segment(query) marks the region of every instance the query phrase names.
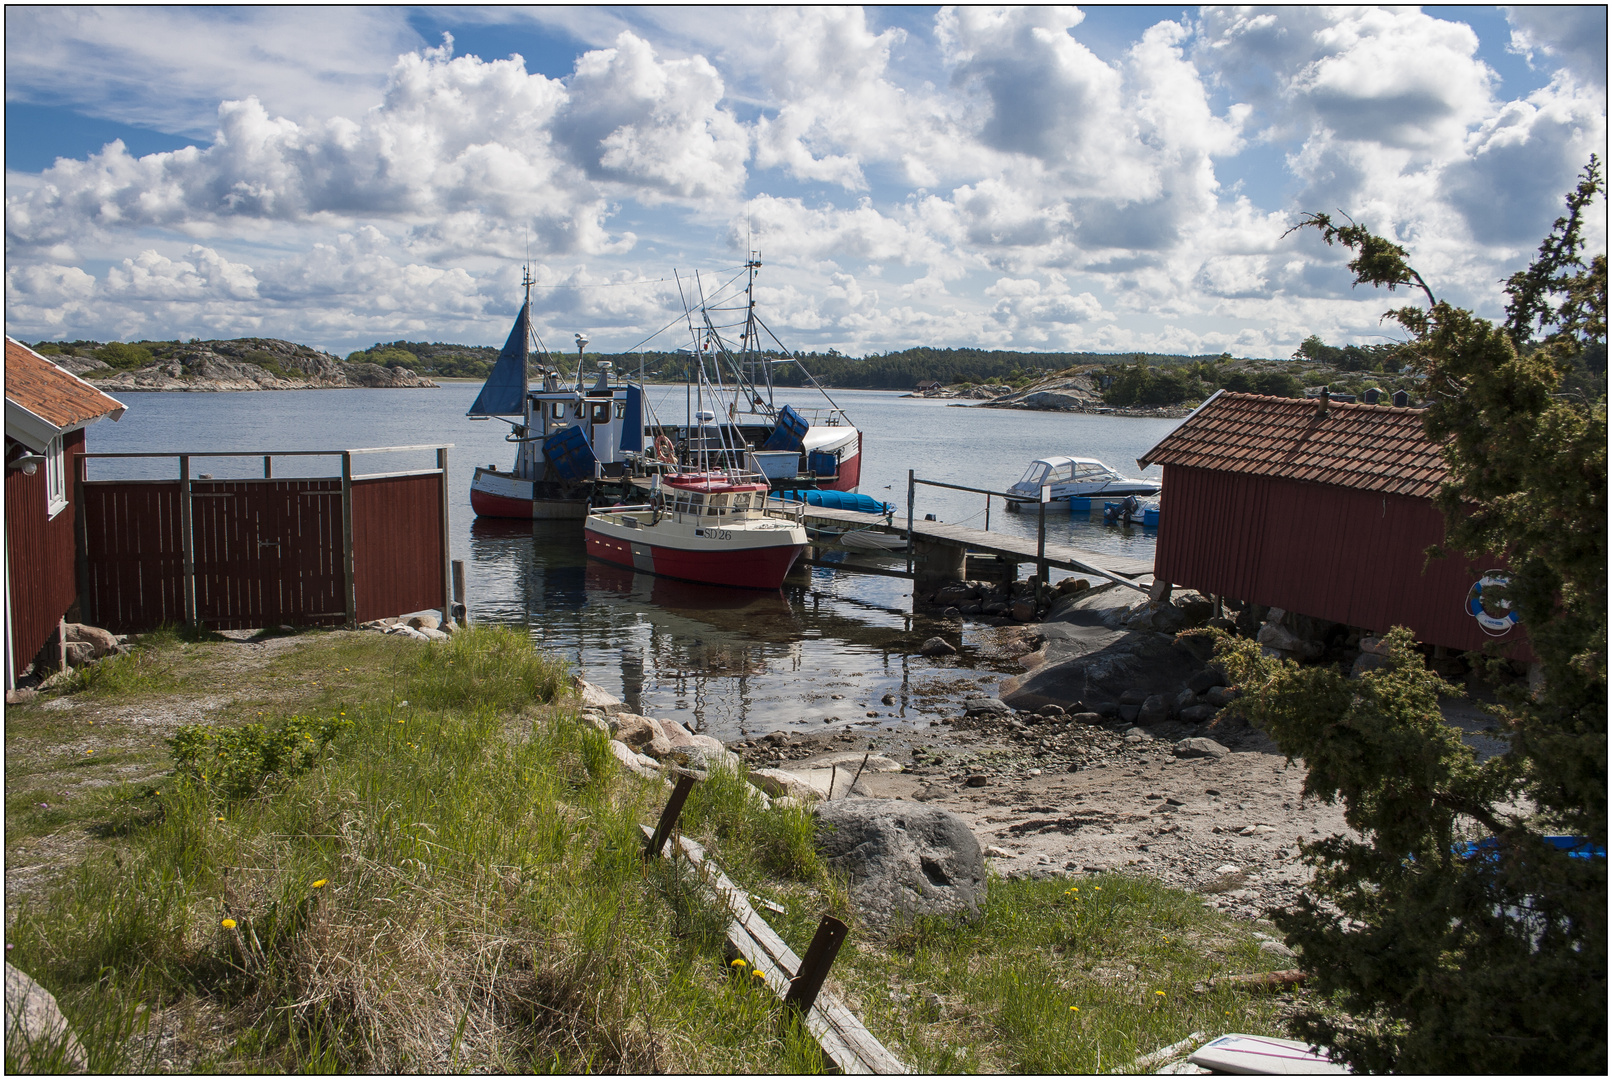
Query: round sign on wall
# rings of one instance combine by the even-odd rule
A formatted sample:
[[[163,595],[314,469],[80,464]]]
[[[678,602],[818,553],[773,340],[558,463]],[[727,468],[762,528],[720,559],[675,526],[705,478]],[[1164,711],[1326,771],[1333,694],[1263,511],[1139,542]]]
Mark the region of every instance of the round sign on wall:
[[[1509,583],[1509,578],[1503,571],[1489,570],[1469,589],[1465,602],[1466,611],[1473,616],[1486,633],[1492,636],[1502,636],[1515,626],[1519,621],[1509,599],[1505,597],[1505,588]]]

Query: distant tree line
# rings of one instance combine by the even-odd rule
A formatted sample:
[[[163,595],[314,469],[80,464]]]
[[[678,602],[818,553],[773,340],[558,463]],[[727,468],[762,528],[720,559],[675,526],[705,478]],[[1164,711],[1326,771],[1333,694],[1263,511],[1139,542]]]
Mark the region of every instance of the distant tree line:
[[[353,352],[346,357],[347,361],[371,363],[390,368],[406,368],[420,375],[465,378],[486,378],[500,351],[496,347],[400,341],[378,344],[366,349]]]
[[[1201,400],[1219,389],[1281,397],[1303,397],[1305,387],[1291,372],[1280,370],[1251,371],[1246,369],[1228,369],[1224,363],[1229,357],[1162,366],[1151,366],[1145,357],[1137,357],[1131,364],[1117,364],[1108,376],[1109,382],[1103,393],[1105,403],[1116,406],[1166,406]]]

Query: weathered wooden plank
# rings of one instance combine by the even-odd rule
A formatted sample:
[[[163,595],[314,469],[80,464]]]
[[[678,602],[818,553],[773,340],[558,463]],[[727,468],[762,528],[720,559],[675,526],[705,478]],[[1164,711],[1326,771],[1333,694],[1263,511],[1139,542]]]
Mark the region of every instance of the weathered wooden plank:
[[[677,838],[685,856],[726,905],[733,919],[728,937],[748,962],[760,966],[771,987],[782,997],[787,995],[793,974],[800,970],[801,959],[750,905],[748,897],[708,858],[700,845],[686,837]],[[806,1027],[842,1074],[906,1075],[907,1067],[884,1047],[834,994],[823,991],[805,1017]],[[653,831],[641,825],[646,838],[653,839]],[[768,963],[759,965],[757,957],[764,957]],[[778,972],[777,980],[769,971]]]

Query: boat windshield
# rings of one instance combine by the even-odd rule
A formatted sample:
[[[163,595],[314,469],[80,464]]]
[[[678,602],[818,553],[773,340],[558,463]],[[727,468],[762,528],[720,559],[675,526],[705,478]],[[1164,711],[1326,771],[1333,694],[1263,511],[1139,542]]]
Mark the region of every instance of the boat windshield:
[[[1015,486],[1024,487],[1038,487],[1042,485],[1043,479],[1049,471],[1049,465],[1043,461],[1036,461],[1031,464],[1022,478]]]
[[[1118,476],[1112,469],[1098,462],[1085,462],[1074,465],[1074,480],[1096,480]]]

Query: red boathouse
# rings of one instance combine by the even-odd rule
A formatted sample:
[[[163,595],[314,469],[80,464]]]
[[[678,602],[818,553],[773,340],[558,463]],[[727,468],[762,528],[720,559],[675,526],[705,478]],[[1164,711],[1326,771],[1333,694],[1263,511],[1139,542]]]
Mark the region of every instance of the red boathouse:
[[[1468,607],[1475,583],[1498,562],[1475,567],[1458,554],[1427,561],[1424,550],[1445,540],[1443,517],[1431,500],[1448,474],[1438,446],[1427,438],[1420,409],[1219,392],[1137,462],[1164,467],[1155,577],[1177,585],[1378,632],[1403,624],[1423,643],[1472,651],[1498,639],[1518,658],[1530,658],[1521,626],[1498,633],[1486,631]]]
[[[126,406],[8,336],[5,354],[5,609],[4,638],[6,690],[14,689],[17,679],[46,644],[77,597],[75,562],[75,526],[74,483],[77,459],[84,450],[84,427],[108,415],[118,420]]]

